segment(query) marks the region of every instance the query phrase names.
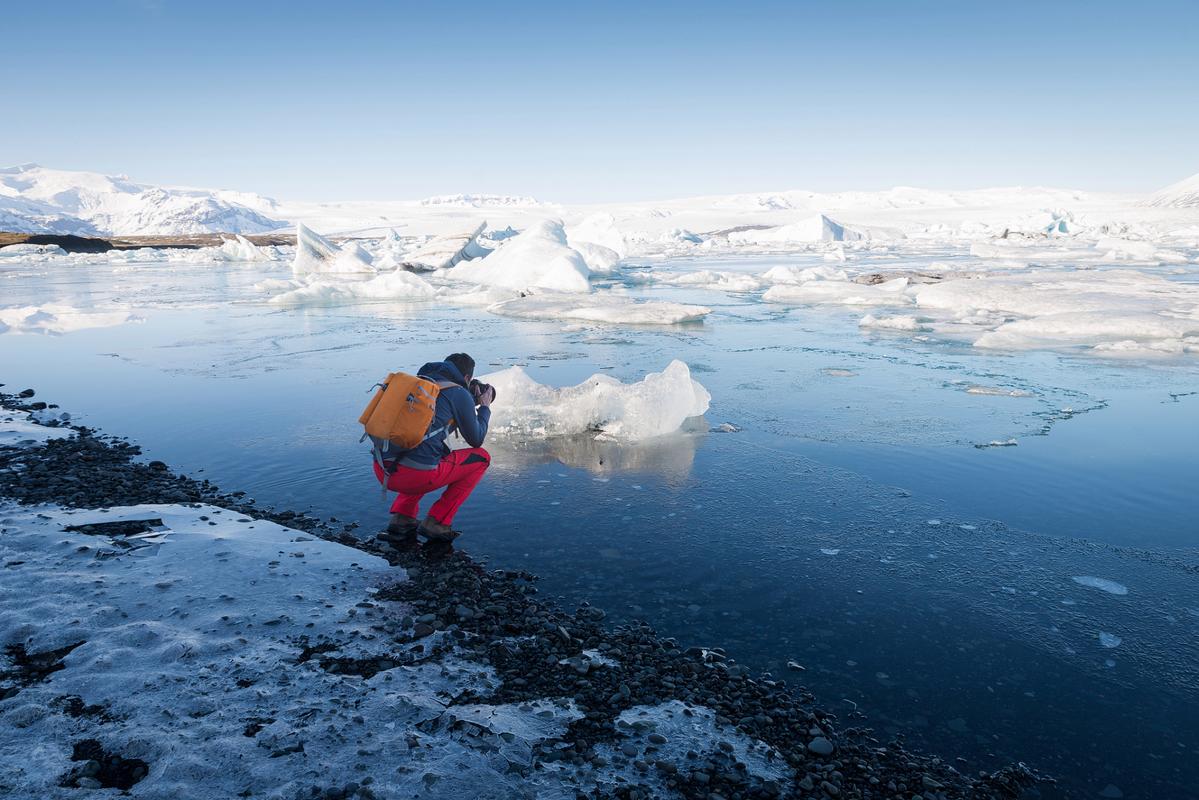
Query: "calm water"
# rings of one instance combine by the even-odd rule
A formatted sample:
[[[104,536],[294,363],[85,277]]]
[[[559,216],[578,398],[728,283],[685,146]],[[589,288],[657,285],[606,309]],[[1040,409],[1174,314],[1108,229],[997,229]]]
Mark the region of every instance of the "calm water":
[[[363,522],[364,536],[387,519],[354,420],[379,376],[464,348],[495,369],[520,363],[542,383],[572,384],[599,370],[629,381],[681,357],[713,395],[712,410],[688,432],[627,448],[586,440],[490,441],[495,468],[459,517],[467,551],[541,574],[544,591],[572,601],[589,598],[618,618],[640,617],[687,643],[722,644],[740,661],[789,679],[788,659],[807,667],[798,677],[830,709],[979,770],[1017,759],[1061,777],[1063,795],[1094,798],[1111,783],[1132,799],[1199,797],[1199,531],[1193,494],[1199,475],[1199,389],[1199,368],[1192,362],[1116,363],[1065,355],[980,353],[963,344],[861,334],[853,311],[788,309],[699,290],[641,290],[646,296],[707,304],[717,310],[703,325],[669,328],[586,327],[503,319],[472,309],[376,305],[284,312],[264,305],[250,286],[265,275],[260,270],[143,265],[120,273],[107,266],[0,270],[2,304],[131,304],[145,322],[56,336],[0,336],[0,380],[80,413],[84,421],[139,440],[149,454],[270,503]],[[1077,582],[1075,576],[1114,580],[1129,590],[1120,596]],[[674,266],[760,269],[798,259]],[[970,386],[1021,391],[1021,397],[971,393]],[[729,433],[708,430],[727,421],[741,430]],[[977,447],[1014,438],[1015,447]]]

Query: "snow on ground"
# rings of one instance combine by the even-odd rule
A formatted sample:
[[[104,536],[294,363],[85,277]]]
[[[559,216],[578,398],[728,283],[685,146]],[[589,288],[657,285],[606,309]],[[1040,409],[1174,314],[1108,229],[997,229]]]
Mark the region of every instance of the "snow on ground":
[[[0,447],[25,447],[46,442],[51,439],[65,438],[74,435],[73,429],[66,427],[49,427],[41,424],[34,415],[18,411],[0,410]]]
[[[485,697],[500,684],[491,667],[462,658],[451,635],[440,632],[419,640],[401,634],[410,610],[402,603],[378,599],[380,589],[408,578],[381,558],[284,527],[209,505],[147,505],[83,511],[0,502],[0,558],[10,579],[0,586],[0,674],[6,675],[0,693],[0,790],[21,797],[70,798],[96,786],[84,760],[73,760],[75,743],[95,739],[109,755],[140,762],[135,796],[217,798],[249,795],[282,799],[332,791],[348,797],[363,785],[379,800],[409,798],[574,797],[580,788],[659,780],[636,772],[626,753],[646,751],[683,768],[689,751],[710,752],[717,741],[758,779],[782,783],[791,777],[784,759],[767,745],[718,722],[712,709],[676,701],[627,709],[616,719],[617,742],[597,744],[595,759],[582,765],[537,756],[582,715],[570,699],[549,697],[517,703],[451,703],[468,690]],[[16,652],[59,659],[58,669],[31,678],[14,669]],[[321,659],[367,659],[373,668],[360,674],[324,668]],[[594,670],[617,663],[594,651],[584,654]],[[325,650],[306,658],[304,646],[319,643]]]
[[[707,412],[712,395],[692,377],[688,365],[675,359],[661,373],[649,373],[638,383],[624,384],[609,375],[596,374],[575,386],[558,388],[537,383],[521,367],[514,367],[479,378],[496,387],[498,401],[493,408],[490,430],[511,436],[543,438],[588,433],[600,437],[628,442],[648,439],[677,431],[688,418],[700,416]]]
[[[5,504],[0,505],[0,554],[10,578],[0,590],[0,644],[36,653],[72,647],[60,670],[0,701],[0,760],[7,765],[0,784],[19,796],[72,797],[79,789],[58,787],[60,778],[81,764],[71,761],[71,742],[96,737],[112,754],[145,761],[150,772],[135,790],[139,796],[221,798],[247,793],[267,797],[297,797],[314,785],[340,787],[369,778],[379,798],[501,796],[517,791],[522,779],[508,772],[508,761],[529,763],[533,746],[561,731],[578,713],[552,699],[533,704],[445,708],[451,698],[467,689],[486,690],[497,683],[490,669],[458,660],[452,652],[435,657],[420,644],[400,644],[378,636],[379,622],[405,614],[401,605],[371,599],[378,587],[405,578],[382,559],[283,527],[209,506],[146,505],[89,512]],[[424,654],[409,665],[395,665],[367,679],[325,672],[315,660],[299,661],[304,638],[344,643],[334,654],[389,656],[399,649]],[[65,530],[69,526],[145,520],[145,534],[114,536]],[[54,713],[56,698],[72,695],[103,709],[105,718]],[[456,719],[470,719],[500,744],[496,752],[452,730]]]
[[[92,328],[110,327],[141,320],[131,312],[122,310],[88,311],[64,304],[52,303],[39,306],[29,306],[0,308],[0,333],[38,333],[61,334]]]

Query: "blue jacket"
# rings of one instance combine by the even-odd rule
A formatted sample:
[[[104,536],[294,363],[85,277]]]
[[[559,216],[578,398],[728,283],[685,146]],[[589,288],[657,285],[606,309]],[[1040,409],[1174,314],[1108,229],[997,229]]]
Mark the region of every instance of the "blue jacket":
[[[433,420],[429,430],[442,430],[396,460],[396,464],[422,470],[434,470],[441,459],[452,451],[445,441],[452,430],[458,432],[470,447],[481,447],[486,436],[491,412],[489,407],[480,407],[476,410],[474,399],[462,374],[456,366],[448,362],[430,362],[419,368],[418,375],[440,383],[453,382],[453,386],[443,387],[438,396]],[[449,425],[452,419],[455,425]]]

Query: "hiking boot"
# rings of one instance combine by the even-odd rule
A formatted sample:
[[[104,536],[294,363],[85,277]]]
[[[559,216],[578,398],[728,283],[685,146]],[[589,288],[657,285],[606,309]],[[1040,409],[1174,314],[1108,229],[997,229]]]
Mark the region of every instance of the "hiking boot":
[[[387,522],[387,536],[409,536],[416,533],[416,517],[407,517],[398,512],[391,515],[391,522]]]
[[[454,530],[448,525],[442,523],[429,516],[419,525],[418,532],[430,541],[436,541],[447,542],[452,541],[460,535],[460,532]]]

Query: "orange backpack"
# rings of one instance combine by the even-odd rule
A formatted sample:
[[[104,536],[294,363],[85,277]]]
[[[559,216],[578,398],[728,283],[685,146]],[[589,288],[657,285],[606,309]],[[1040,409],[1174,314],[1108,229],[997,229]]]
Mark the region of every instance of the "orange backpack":
[[[366,428],[362,438],[371,438],[375,456],[381,466],[386,454],[414,449],[426,440],[453,426],[454,420],[435,430],[429,430],[435,416],[436,402],[442,388],[455,385],[451,382],[441,383],[422,377],[398,372],[389,374],[379,387],[358,420]]]

